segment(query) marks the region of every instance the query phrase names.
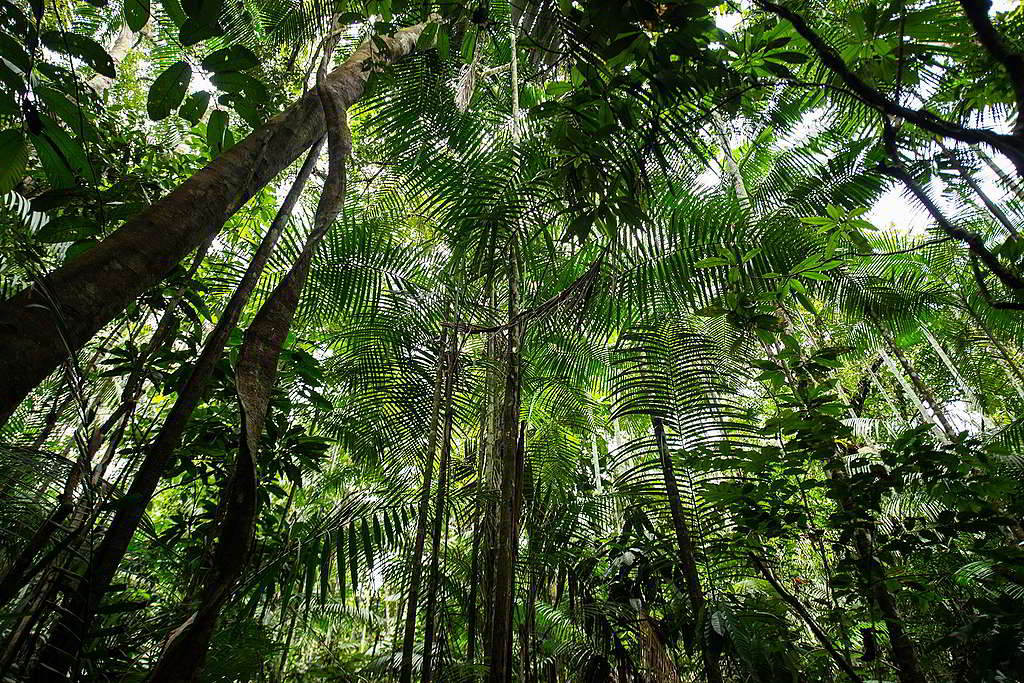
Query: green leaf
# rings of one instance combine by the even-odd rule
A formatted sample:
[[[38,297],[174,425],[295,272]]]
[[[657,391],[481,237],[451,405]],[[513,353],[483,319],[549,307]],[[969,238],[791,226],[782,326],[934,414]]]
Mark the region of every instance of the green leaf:
[[[460,54],[463,62],[468,63],[472,62],[474,54],[477,39],[479,34],[475,31],[465,31],[460,49]]]
[[[66,250],[64,254],[64,263],[69,262],[98,244],[98,240],[94,239],[83,239],[72,243]],[[131,498],[125,497],[116,502],[123,504],[130,504]]]
[[[4,61],[0,61],[0,84],[6,87],[0,87],[0,113],[10,115],[18,115],[22,112],[18,100],[15,99],[15,93],[24,93],[26,89],[24,78],[9,67]]]
[[[364,553],[366,558],[368,566],[371,570],[374,566],[374,555],[372,549],[372,545],[369,527],[365,519],[361,523],[361,533],[363,544]]]
[[[187,19],[187,15],[184,10],[179,0],[161,0],[161,4],[166,14],[176,26],[180,28],[184,24]]]
[[[86,115],[84,108],[68,99],[64,94],[53,88],[45,86],[37,86],[34,93],[45,106],[47,111],[61,119],[76,136],[80,136],[90,142],[98,140],[98,134],[94,125]]]
[[[797,291],[795,295],[799,303],[809,312],[813,315],[817,316],[818,312],[808,297],[804,293]]]
[[[349,522],[348,545],[348,561],[352,586],[354,592],[358,590],[358,543],[356,535],[355,522]]]
[[[45,173],[52,186],[56,188],[72,187],[78,184],[78,177],[95,184],[96,179],[90,164],[80,143],[71,137],[51,119],[47,117],[40,117],[42,127],[39,134],[30,136]]]
[[[188,17],[179,32],[179,39],[184,46],[190,46],[195,45],[207,39],[220,36],[224,34],[223,28],[217,23],[204,23],[193,17]]]
[[[256,67],[260,64],[257,56],[247,47],[240,45],[236,45],[218,50],[205,57],[201,63],[204,69],[215,72],[241,71]]]
[[[726,259],[717,257],[708,257],[697,261],[694,265],[695,268],[707,268],[716,267],[724,265],[729,265],[730,261]]]
[[[28,160],[28,144],[23,132],[17,129],[0,130],[0,195],[11,191],[24,176]]]
[[[756,257],[756,256],[760,254],[761,250],[760,248],[754,248],[742,256],[741,262],[745,263]]]
[[[694,313],[699,316],[706,317],[718,317],[729,312],[720,306],[716,305],[712,305],[695,311]]]
[[[193,93],[185,100],[178,112],[179,116],[186,120],[193,125],[196,125],[201,119],[208,108],[211,97],[210,93],[203,91]]]
[[[111,78],[116,78],[115,62],[101,45],[90,38],[76,33],[65,31],[47,31],[40,36],[41,40],[44,45],[51,50],[79,58],[98,73]]]
[[[223,110],[215,110],[211,114],[207,123],[207,141],[213,156],[219,155],[224,149],[228,148],[229,120],[227,111]]]
[[[768,59],[777,60],[793,64],[801,64],[805,62],[809,59],[808,55],[800,52],[790,51],[783,51],[779,52],[773,52],[765,56]]]
[[[320,571],[320,587],[319,598],[320,604],[324,604],[327,599],[330,575],[332,546],[331,545],[329,535],[325,535],[322,551]]]
[[[218,102],[225,107],[230,107],[244,120],[252,127],[258,127],[263,121],[264,117],[261,109],[258,103],[248,97],[243,93],[229,93],[218,98]]]
[[[6,33],[0,32],[0,56],[6,59],[23,73],[27,73],[30,69],[31,59],[29,53],[22,44]]]
[[[416,47],[417,50],[427,50],[434,47],[437,39],[438,29],[438,24],[433,22],[426,24],[417,40]]]
[[[270,98],[266,86],[258,80],[248,75],[231,71],[216,73],[210,77],[210,81],[221,90],[230,93],[244,92],[252,100],[256,102],[265,102]]]
[[[140,32],[150,19],[151,11],[150,0],[124,0],[123,11],[125,21],[129,28],[134,32]]]
[[[566,233],[566,239],[574,237],[583,242],[589,235],[594,222],[594,217],[590,214],[584,214],[574,218],[568,227]]]
[[[8,0],[0,0],[0,29],[7,31],[10,35],[24,36],[28,36],[31,29],[31,24],[28,18],[20,8],[12,3]]]
[[[442,28],[439,28],[435,46],[441,59],[447,61],[450,57],[450,39],[447,31]]]
[[[346,600],[346,592],[344,539],[345,535],[343,529],[339,529],[334,533],[336,546],[336,553],[337,571],[340,595],[343,605]]]
[[[191,79],[192,71],[191,66],[184,61],[178,61],[170,66],[156,78],[149,91],[147,103],[147,111],[151,120],[157,121],[165,118],[181,104]]]
[[[182,5],[187,18],[181,26],[179,34],[179,38],[185,46],[193,45],[208,38],[223,35],[224,31],[219,22],[223,4],[223,0],[185,0]]]
[[[72,242],[96,237],[100,227],[96,221],[80,215],[66,214],[53,219],[43,226],[34,236],[39,242],[50,243]]]
[[[804,277],[812,280],[823,281],[831,281],[830,277],[819,272],[811,271],[800,274]]]

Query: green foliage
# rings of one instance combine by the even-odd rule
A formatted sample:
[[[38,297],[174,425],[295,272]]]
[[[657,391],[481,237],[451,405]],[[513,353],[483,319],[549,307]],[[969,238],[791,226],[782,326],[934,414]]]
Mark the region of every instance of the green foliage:
[[[315,253],[281,357],[259,452],[253,544],[226,595],[200,680],[379,681],[397,676],[414,566],[422,569],[412,662],[423,667],[428,618],[434,618],[433,679],[474,680],[487,675],[496,572],[512,571],[513,680],[703,680],[716,660],[726,681],[840,681],[847,667],[863,680],[897,680],[908,671],[894,645],[902,629],[925,680],[1015,681],[1022,664],[1024,379],[1018,294],[991,266],[1022,273],[1020,172],[1005,160],[1021,106],[1010,73],[957,3],[786,3],[845,65],[846,74],[768,2],[738,9],[707,2],[530,1],[463,3],[178,0],[69,4],[0,0],[0,289],[5,299],[30,286],[43,291],[90,248],[112,269],[149,269],[141,249],[116,254],[104,240],[134,215],[198,174],[245,162],[237,177],[268,163],[267,147],[201,168],[243,140],[266,146],[308,132],[261,128],[308,91],[330,31],[341,36],[334,65],[365,43],[378,55],[393,31],[428,19],[411,55],[394,63],[364,62],[365,89],[347,111],[351,140],[343,208]],[[295,176],[291,167],[262,188],[219,178],[214,191],[251,199],[219,229],[204,256],[186,255],[162,282],[118,314],[0,427],[0,605],[3,675],[31,679],[62,599],[87,584],[91,559],[173,404]],[[241,420],[234,377],[244,330],[296,259],[322,188],[321,164],[314,173],[203,393],[96,618],[76,674],[81,680],[143,679],[216,571],[215,547],[228,509]],[[883,212],[900,190],[879,165],[900,165],[941,210],[911,230]],[[986,14],[1013,55],[1024,20],[1018,10]],[[514,532],[500,526],[504,471],[515,479]],[[855,79],[908,111],[894,115],[850,84]],[[63,324],[76,322],[74,302],[52,302]],[[510,568],[494,564],[502,542],[515,549]],[[174,251],[161,234],[139,235],[136,240]],[[192,212],[210,198],[180,191]]]

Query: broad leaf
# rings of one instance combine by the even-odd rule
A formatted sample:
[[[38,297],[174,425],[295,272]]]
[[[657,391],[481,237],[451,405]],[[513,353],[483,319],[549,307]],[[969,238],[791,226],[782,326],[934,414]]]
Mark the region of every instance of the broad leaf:
[[[257,102],[266,102],[269,97],[266,86],[258,80],[248,75],[231,71],[213,74],[209,80],[220,89],[229,93],[235,93],[244,92],[251,99]]]
[[[28,144],[22,131],[17,129],[0,130],[0,194],[5,194],[13,189],[24,175],[28,160]]]
[[[139,32],[146,24],[149,20],[151,12],[150,0],[124,0],[123,11],[125,22],[132,31]]]
[[[47,31],[41,35],[41,41],[45,46],[53,51],[79,58],[98,73],[111,78],[116,78],[114,61],[102,46],[91,38],[79,34],[66,31]]]
[[[192,71],[191,66],[183,61],[178,61],[159,75],[150,88],[147,103],[147,111],[150,118],[155,121],[164,119],[181,104],[191,79]]]
[[[218,72],[242,71],[247,69],[254,68],[259,65],[259,59],[251,50],[241,45],[236,45],[218,50],[205,57],[202,61],[203,68],[209,71]]]
[[[228,114],[225,110],[215,110],[211,114],[207,123],[207,141],[213,156],[216,156],[226,149],[231,146],[232,139],[228,124],[229,123]]]
[[[179,110],[179,116],[188,121],[193,125],[197,124],[205,113],[208,107],[211,97],[210,92],[200,91],[201,92],[191,93]]]
[[[45,173],[52,186],[60,188],[78,185],[78,178],[82,178],[91,183],[96,183],[95,174],[82,146],[78,141],[70,136],[51,119],[40,116],[41,128],[39,133],[30,136]]]
[[[219,22],[223,0],[183,0],[182,6],[187,18],[180,28],[179,38],[185,46],[193,45],[208,38],[223,35],[224,31]]]
[[[0,56],[7,60],[24,73],[29,72],[31,59],[24,46],[8,34],[0,32]]]

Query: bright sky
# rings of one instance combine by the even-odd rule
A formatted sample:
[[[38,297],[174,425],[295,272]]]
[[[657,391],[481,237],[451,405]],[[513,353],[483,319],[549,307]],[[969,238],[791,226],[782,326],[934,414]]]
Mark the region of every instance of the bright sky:
[[[926,211],[916,200],[909,198],[901,186],[894,186],[879,199],[870,209],[865,218],[881,229],[891,228],[901,232],[923,234],[932,221]],[[998,201],[1004,199],[1004,192],[997,186],[995,173],[983,165],[977,180],[988,196]],[[732,31],[741,19],[741,13],[731,13],[716,16],[716,25],[727,31]],[[952,214],[956,213],[955,207],[950,205],[942,195],[943,187],[936,185],[929,188],[933,200],[942,208]],[[991,9],[992,13],[1008,11],[1018,7],[1020,0],[993,0]],[[1012,167],[1006,159],[992,153],[993,158],[1000,167],[1009,172],[1010,177],[1015,176]],[[814,122],[808,121],[807,132],[811,130]],[[711,178],[702,178],[706,182]]]

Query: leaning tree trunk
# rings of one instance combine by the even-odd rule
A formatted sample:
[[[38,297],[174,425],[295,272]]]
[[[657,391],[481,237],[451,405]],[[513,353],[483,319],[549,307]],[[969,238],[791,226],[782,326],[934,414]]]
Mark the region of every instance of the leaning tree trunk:
[[[187,254],[219,230],[238,209],[325,133],[324,114],[315,88],[283,112],[273,118],[123,226],[99,244],[0,305],[0,425],[6,422],[22,399],[66,359],[145,290],[155,285]],[[392,62],[412,52],[425,24],[419,24],[365,43],[327,77],[327,84],[345,110],[361,98],[372,68],[367,68],[369,61]],[[381,39],[389,46],[385,54],[376,46]]]
[[[303,166],[245,273],[214,328],[210,333],[175,402],[116,511],[107,531],[91,558],[86,579],[80,590],[70,593],[41,659],[40,680],[61,680],[76,660],[95,612],[104,596],[153,495],[166,467],[180,444],[185,429],[230,335],[237,323],[315,164],[319,148],[318,143]]]
[[[255,462],[277,372],[279,358],[293,321],[316,249],[334,222],[344,201],[346,182],[345,164],[352,147],[344,108],[325,84],[327,66],[337,41],[336,32],[324,40],[316,89],[327,123],[328,173],[315,211],[312,230],[292,267],[257,313],[244,336],[235,375],[242,424],[239,451],[234,473],[225,491],[225,510],[212,567],[198,609],[182,626],[173,631],[150,678],[151,683],[187,683],[195,680],[201,669],[221,610],[248,560],[255,528],[257,497],[257,475]]]

